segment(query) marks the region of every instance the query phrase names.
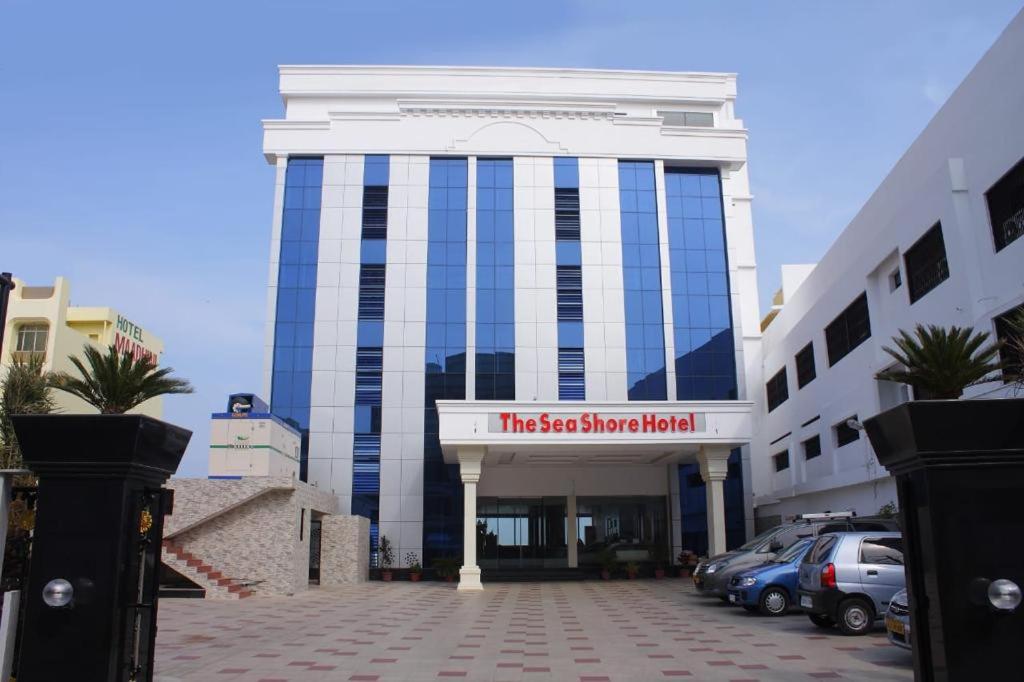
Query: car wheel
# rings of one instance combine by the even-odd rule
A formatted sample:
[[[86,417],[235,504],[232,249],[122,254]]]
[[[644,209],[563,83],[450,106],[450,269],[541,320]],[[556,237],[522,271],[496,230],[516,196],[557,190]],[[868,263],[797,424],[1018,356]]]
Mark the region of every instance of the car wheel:
[[[771,587],[765,589],[762,593],[759,602],[759,609],[762,614],[768,616],[782,616],[786,614],[789,608],[789,597],[784,589],[776,587]]]
[[[858,598],[850,598],[841,603],[838,612],[838,624],[843,634],[851,636],[864,635],[871,629],[874,619],[873,609],[865,600]]]
[[[835,624],[835,621],[828,616],[816,614],[807,614],[811,622],[819,628],[828,629],[832,628]]]

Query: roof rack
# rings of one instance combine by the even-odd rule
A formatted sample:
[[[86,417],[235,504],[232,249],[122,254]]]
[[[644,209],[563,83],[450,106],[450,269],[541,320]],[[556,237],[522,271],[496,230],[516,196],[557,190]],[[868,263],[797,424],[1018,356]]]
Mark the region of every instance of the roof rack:
[[[804,520],[820,520],[841,519],[855,517],[856,513],[852,511],[844,511],[842,512],[834,512],[812,513],[798,515],[795,519]]]

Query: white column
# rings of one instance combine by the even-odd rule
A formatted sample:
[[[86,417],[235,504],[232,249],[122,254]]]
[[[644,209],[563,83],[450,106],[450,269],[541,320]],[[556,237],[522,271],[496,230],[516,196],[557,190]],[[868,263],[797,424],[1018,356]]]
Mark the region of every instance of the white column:
[[[486,451],[485,447],[467,447],[458,449],[458,459],[460,467],[460,474],[464,487],[464,516],[463,565],[460,570],[460,579],[456,590],[477,592],[484,590],[480,578],[481,572],[476,562],[477,485],[481,475],[483,459]]]
[[[571,492],[566,499],[567,537],[567,564],[569,568],[578,568],[578,559],[577,544],[578,538],[577,513],[577,501],[575,493]]]
[[[713,556],[726,551],[726,527],[723,482],[727,478],[730,449],[725,447],[716,447],[702,446],[698,456],[701,475],[706,485],[707,515],[709,546],[708,555]]]

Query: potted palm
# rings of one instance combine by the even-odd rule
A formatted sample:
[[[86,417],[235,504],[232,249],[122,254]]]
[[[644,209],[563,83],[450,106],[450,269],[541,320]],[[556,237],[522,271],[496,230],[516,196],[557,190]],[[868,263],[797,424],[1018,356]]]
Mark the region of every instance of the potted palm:
[[[422,577],[422,566],[419,561],[417,553],[413,552],[408,552],[405,557],[405,562],[409,570],[410,580],[413,582],[419,582]]]
[[[1011,357],[1021,342],[1023,328],[1002,342],[988,343],[989,334],[970,329],[917,326],[913,334],[902,331],[894,339],[895,348],[884,348],[902,367],[877,373],[877,379],[901,382],[914,388],[914,399],[865,420],[864,425],[876,457],[895,479],[902,528],[916,675],[924,680],[937,670],[954,672],[949,661],[964,661],[961,678],[980,666],[986,670],[972,676],[984,680],[1012,667],[1016,632],[1000,632],[999,602],[991,597],[994,578],[1012,574],[1020,563],[1020,552],[1004,543],[988,541],[985,530],[995,537],[1012,537],[1013,510],[1019,505],[1020,481],[1024,476],[1024,398],[958,400],[967,387],[996,380],[1020,380],[1020,370],[996,355],[1003,346]]]
[[[175,474],[192,432],[142,414],[125,414],[148,400],[162,395],[192,393],[189,382],[173,376],[171,367],[158,368],[152,358],[122,353],[111,345],[105,353],[90,345],[85,346],[82,356],[69,358],[78,374],[62,373],[51,376],[51,388],[77,395],[100,414],[16,414],[10,417],[24,463],[40,480],[27,593],[40,594],[55,575],[67,576],[88,608],[52,609],[39,599],[25,600],[24,632],[49,633],[49,637],[25,637],[20,649],[20,677],[27,679],[116,679],[129,656],[143,670],[152,670],[152,638],[142,637],[128,654],[131,640],[119,634],[124,628],[124,605],[145,602],[149,607],[133,618],[139,632],[156,632],[157,599],[155,574],[159,561],[164,516],[170,507],[171,494],[160,489],[170,475]],[[54,657],[52,641],[62,641],[61,656]],[[97,650],[107,651],[108,656],[96,657]],[[78,633],[96,633],[88,637],[77,637]]]
[[[442,557],[434,561],[434,569],[437,576],[444,579],[447,582],[452,582],[458,573],[460,565],[458,560],[453,557]]]
[[[885,346],[883,350],[898,362],[898,367],[876,373],[876,379],[906,384],[913,388],[916,399],[959,399],[966,388],[998,379],[998,372],[1005,366],[999,359],[1000,343],[987,344],[989,332],[976,332],[970,327],[961,328],[956,326],[946,328],[933,325],[916,325],[913,335],[902,329],[893,340],[896,348]]]
[[[83,352],[85,363],[76,356],[68,357],[80,376],[76,376],[63,372],[52,374],[51,381],[54,388],[75,395],[94,407],[103,415],[122,415],[149,399],[170,394],[189,394],[194,392],[188,381],[172,376],[174,370],[170,367],[159,368],[151,357],[136,357],[129,353],[119,351],[114,345],[110,345],[105,354],[90,345],[84,345]]]

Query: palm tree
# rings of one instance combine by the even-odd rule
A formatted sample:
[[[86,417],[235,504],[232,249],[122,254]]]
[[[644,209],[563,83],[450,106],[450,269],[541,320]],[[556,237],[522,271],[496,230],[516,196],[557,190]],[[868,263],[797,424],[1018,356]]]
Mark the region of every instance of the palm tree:
[[[54,410],[54,402],[50,391],[49,376],[43,370],[43,359],[38,356],[29,356],[28,360],[16,359],[10,366],[0,385],[0,469],[18,469],[23,467],[23,462],[11,419],[11,415],[20,414],[47,414]]]
[[[158,369],[152,357],[133,357],[131,353],[122,352],[110,344],[105,355],[91,345],[84,345],[83,352],[88,369],[78,357],[73,356],[69,358],[80,374],[81,378],[62,372],[54,375],[52,381],[53,387],[77,396],[95,407],[103,414],[122,414],[151,398],[169,394],[187,394],[195,392],[187,380],[172,377],[173,369],[168,367]]]
[[[917,393],[936,399],[958,399],[967,387],[995,380],[1002,365],[998,358],[1000,343],[985,345],[989,337],[989,332],[975,332],[972,327],[961,328],[956,326],[946,328],[933,325],[926,326],[918,324],[913,335],[902,329],[893,341],[899,350],[883,346],[884,351],[894,358],[902,367],[881,371],[876,374],[876,379],[911,385]]]
[[[1004,342],[1004,346],[1008,357],[1004,367],[1004,379],[1014,383],[1019,387],[1024,387],[1024,310],[1023,308],[1007,319],[1007,323],[1009,332]]]

